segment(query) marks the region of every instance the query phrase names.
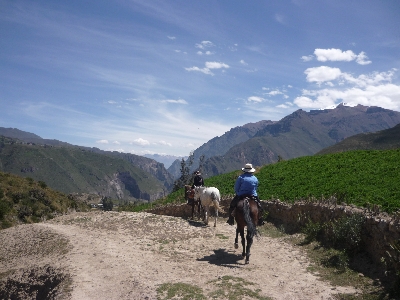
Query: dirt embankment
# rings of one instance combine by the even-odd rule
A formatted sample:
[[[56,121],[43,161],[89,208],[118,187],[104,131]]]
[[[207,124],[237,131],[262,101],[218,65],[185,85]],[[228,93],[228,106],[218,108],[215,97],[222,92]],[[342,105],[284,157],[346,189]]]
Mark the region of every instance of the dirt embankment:
[[[309,264],[307,257],[295,246],[288,244],[282,239],[262,236],[255,240],[251,250],[250,264],[245,265],[241,255],[241,250],[233,247],[235,227],[227,225],[224,219],[219,219],[216,228],[202,225],[202,222],[191,222],[181,218],[144,213],[108,212],[93,211],[58,217],[43,223],[19,226],[0,231],[0,298],[31,299],[41,294],[41,299],[155,299],[165,299],[161,287],[179,283],[196,288],[207,299],[225,299],[222,286],[238,281],[243,289],[250,291],[243,299],[332,299],[336,293],[357,293],[352,287],[335,287],[326,282],[320,280],[318,276],[307,271]]]

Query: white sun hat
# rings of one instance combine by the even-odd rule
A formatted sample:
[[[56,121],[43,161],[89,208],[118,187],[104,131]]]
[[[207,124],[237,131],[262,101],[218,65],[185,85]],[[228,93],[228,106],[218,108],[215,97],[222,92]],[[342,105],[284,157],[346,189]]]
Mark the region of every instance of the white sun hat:
[[[253,164],[248,163],[248,165],[247,163],[243,169],[242,167],[242,171],[245,172],[251,173],[255,172],[255,170],[252,165]]]

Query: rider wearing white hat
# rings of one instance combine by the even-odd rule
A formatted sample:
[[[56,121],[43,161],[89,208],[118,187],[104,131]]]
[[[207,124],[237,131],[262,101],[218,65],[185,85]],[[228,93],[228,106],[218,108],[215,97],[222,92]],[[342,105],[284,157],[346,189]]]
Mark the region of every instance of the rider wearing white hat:
[[[237,177],[234,188],[236,194],[231,202],[229,210],[229,218],[227,222],[230,226],[234,224],[234,218],[232,215],[233,210],[236,208],[238,201],[242,199],[247,196],[255,200],[259,207],[261,208],[260,200],[259,200],[257,192],[258,185],[259,183],[257,177],[252,173],[256,172],[251,163],[247,163],[243,169],[242,167],[243,174]],[[263,218],[259,218],[259,225],[265,224],[262,219]]]

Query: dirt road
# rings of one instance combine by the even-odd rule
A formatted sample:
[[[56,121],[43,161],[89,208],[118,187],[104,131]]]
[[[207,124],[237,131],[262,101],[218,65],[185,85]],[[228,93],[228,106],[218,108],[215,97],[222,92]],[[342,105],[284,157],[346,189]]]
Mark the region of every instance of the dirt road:
[[[294,246],[287,243],[282,239],[262,236],[254,241],[250,263],[246,266],[241,257],[241,249],[234,249],[233,244],[235,227],[227,225],[221,218],[216,228],[205,226],[200,222],[190,222],[181,218],[162,216],[147,213],[105,212],[94,211],[63,216],[43,223],[24,225],[0,231],[0,277],[3,283],[3,289],[15,289],[16,283],[21,290],[29,280],[29,274],[38,278],[43,274],[52,273],[54,290],[48,293],[48,299],[100,299],[158,299],[166,299],[167,295],[161,291],[169,286],[192,288],[197,291],[196,299],[226,299],[229,293],[240,292],[244,293],[242,299],[331,299],[338,293],[355,293],[354,288],[334,287],[307,271],[309,264],[308,259]],[[21,299],[28,297],[29,292],[20,292]]]

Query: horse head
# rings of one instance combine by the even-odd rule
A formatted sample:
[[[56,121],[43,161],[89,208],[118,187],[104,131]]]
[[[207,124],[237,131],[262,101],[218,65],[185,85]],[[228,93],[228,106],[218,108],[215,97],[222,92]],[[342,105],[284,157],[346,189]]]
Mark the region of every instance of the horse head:
[[[191,187],[190,185],[185,185],[185,199],[194,199],[194,191]]]

